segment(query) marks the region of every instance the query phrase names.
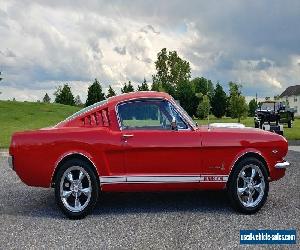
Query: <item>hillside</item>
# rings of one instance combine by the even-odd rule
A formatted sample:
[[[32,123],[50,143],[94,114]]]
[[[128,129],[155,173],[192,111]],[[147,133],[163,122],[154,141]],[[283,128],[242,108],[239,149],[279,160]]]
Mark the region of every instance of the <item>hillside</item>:
[[[0,101],[0,148],[6,148],[9,146],[11,134],[16,131],[20,131],[52,126],[56,124],[80,109],[81,108],[58,104],[53,104],[26,102]],[[288,139],[300,139],[300,119],[295,119],[294,125],[292,129],[288,129],[285,125],[284,134]],[[211,123],[216,122],[237,122],[236,119],[227,118],[217,119],[212,116],[210,120]],[[247,118],[240,121],[247,126],[254,126],[253,118],[249,117]],[[196,120],[199,125],[207,124],[207,120]]]
[[[80,109],[77,107],[70,106],[58,104],[37,103],[29,102],[0,101],[0,148],[7,148],[10,142],[10,137],[13,132],[18,131],[27,130],[51,126],[56,124],[73,113]]]

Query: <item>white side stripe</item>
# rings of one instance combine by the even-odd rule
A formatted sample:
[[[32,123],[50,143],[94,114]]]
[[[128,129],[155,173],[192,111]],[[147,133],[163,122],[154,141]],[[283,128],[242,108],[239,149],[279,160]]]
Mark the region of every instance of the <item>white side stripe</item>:
[[[198,182],[199,180],[199,176],[128,176],[127,178],[127,182],[167,182]]]
[[[128,183],[187,183],[208,182],[227,182],[228,180],[228,176],[226,175],[200,175],[196,176],[186,175],[182,176],[176,175],[172,175],[174,176],[106,176],[100,177],[100,183],[103,184],[107,184]]]

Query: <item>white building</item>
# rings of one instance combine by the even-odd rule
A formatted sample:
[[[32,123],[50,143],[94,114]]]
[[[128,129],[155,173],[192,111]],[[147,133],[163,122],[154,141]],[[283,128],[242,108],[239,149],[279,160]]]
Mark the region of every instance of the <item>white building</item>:
[[[300,85],[295,85],[293,86],[289,86],[279,97],[281,102],[286,102],[290,108],[294,108],[295,112],[295,116],[300,116]]]

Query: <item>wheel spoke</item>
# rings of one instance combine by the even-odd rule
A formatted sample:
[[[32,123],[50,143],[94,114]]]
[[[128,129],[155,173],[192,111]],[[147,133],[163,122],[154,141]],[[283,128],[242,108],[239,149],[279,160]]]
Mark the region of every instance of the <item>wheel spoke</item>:
[[[249,190],[248,195],[247,203],[249,204],[253,203],[253,199],[252,194]]]
[[[63,191],[62,196],[62,198],[68,198],[72,193],[72,191]]]
[[[80,191],[86,196],[90,196],[89,195],[91,192],[91,188],[85,188]]]
[[[254,186],[253,186],[255,190],[259,193],[262,191],[262,183],[260,183],[258,184]]]
[[[250,178],[252,182],[256,174],[256,170],[253,168],[252,167],[251,177]]]
[[[70,172],[66,175],[68,176],[66,176],[68,181],[73,182],[73,176],[71,172]]]
[[[80,200],[79,199],[76,193],[75,202],[75,209],[80,210],[81,206]]]
[[[249,181],[247,177],[246,178],[246,174],[244,170],[241,174],[241,177],[244,182],[244,184],[248,184]]]
[[[241,195],[244,193],[247,188],[248,187],[244,187],[242,188],[238,188],[238,194]]]
[[[80,183],[85,176],[83,172],[81,170],[79,173],[79,179]]]

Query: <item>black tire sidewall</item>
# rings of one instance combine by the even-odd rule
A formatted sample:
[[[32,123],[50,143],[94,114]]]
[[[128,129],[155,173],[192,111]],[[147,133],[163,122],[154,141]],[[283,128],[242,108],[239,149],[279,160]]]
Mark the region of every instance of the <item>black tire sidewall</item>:
[[[249,157],[242,160],[237,164],[234,167],[230,176],[227,187],[228,194],[232,205],[237,211],[248,214],[252,214],[255,213],[261,209],[261,208],[265,203],[267,199],[269,188],[268,173],[265,165],[259,160],[253,157]],[[263,176],[264,176],[265,186],[264,195],[261,201],[254,207],[245,207],[240,201],[238,197],[237,190],[237,182],[238,176],[243,167],[250,164],[252,164],[258,166],[262,172]]]
[[[56,202],[58,206],[67,217],[71,219],[81,219],[88,215],[93,209],[97,203],[99,194],[99,181],[97,177],[90,164],[80,159],[72,159],[67,161],[59,168],[55,180],[55,194]],[[78,212],[73,212],[69,210],[66,208],[61,200],[60,193],[60,182],[62,177],[66,170],[73,166],[79,166],[83,168],[88,174],[91,180],[92,191],[91,196],[89,203],[82,211]]]

